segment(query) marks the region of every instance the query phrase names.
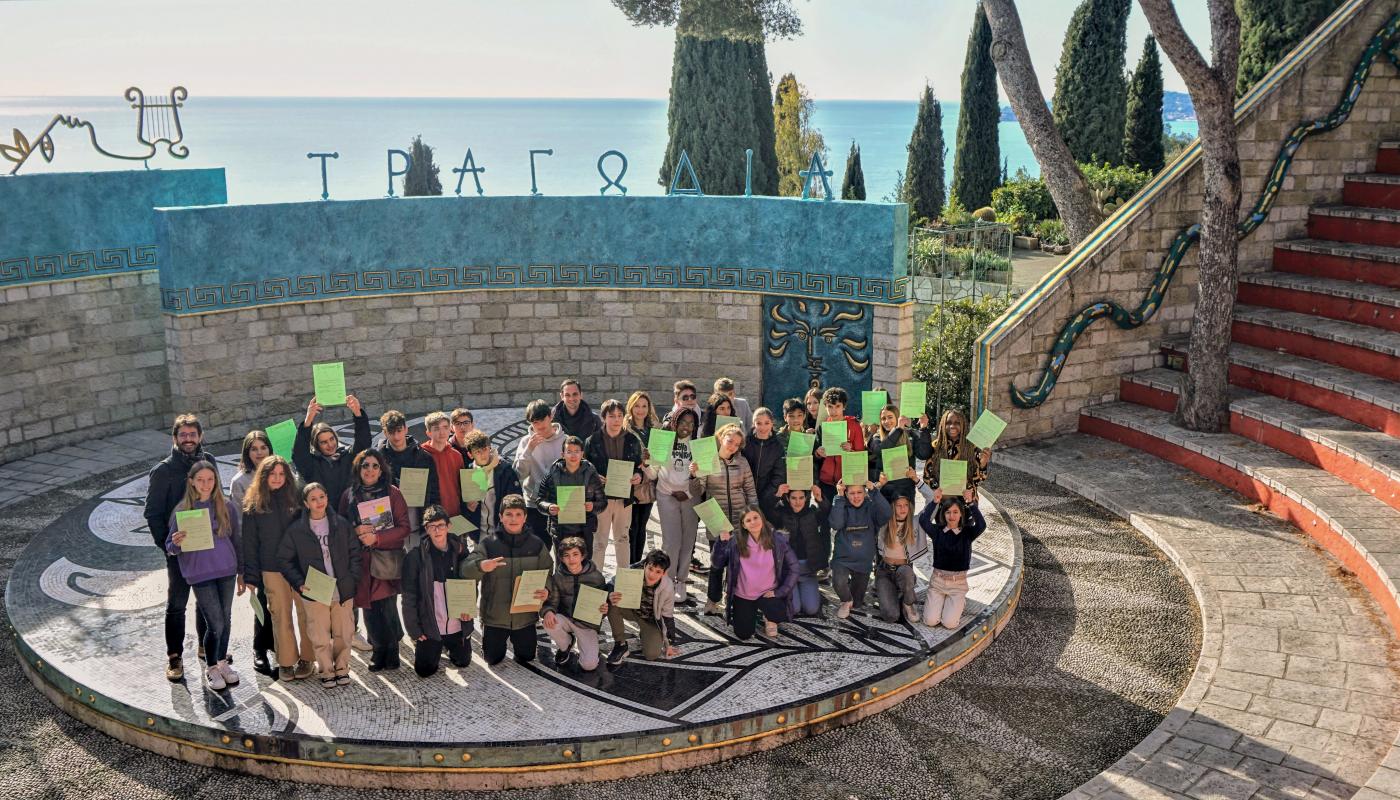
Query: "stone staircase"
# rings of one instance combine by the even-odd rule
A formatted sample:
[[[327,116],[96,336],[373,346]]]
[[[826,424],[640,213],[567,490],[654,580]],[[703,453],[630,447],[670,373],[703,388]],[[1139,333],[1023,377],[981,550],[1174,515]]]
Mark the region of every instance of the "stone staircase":
[[[1308,214],[1306,239],[1277,244],[1271,270],[1241,277],[1230,348],[1230,432],[1204,435],[1173,424],[1184,372],[1189,370],[1186,335],[1169,337],[1159,343],[1165,366],[1123,376],[1118,401],[1083,410],[1078,430],[1154,454],[1243,494],[1306,531],[1350,569],[1377,600],[1396,629],[1400,631],[1400,142],[1381,143],[1374,173],[1346,177],[1342,205],[1314,207]]]

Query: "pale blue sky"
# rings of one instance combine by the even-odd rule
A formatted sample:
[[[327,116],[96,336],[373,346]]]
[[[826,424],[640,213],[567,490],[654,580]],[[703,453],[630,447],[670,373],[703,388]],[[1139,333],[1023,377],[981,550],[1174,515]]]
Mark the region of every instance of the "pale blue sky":
[[[194,95],[533,97],[667,97],[674,32],[632,27],[607,0],[421,0],[399,4],[358,0],[0,0],[0,21],[9,67],[1,92],[10,96],[115,95],[131,84],[159,93],[178,82]],[[944,100],[956,98],[975,0],[794,0],[806,24],[802,38],[769,44],[768,61],[774,76],[793,71],[816,99],[914,99],[927,77]],[[1019,5],[1039,78],[1048,97],[1066,25],[1078,0],[1021,0]],[[1209,39],[1204,0],[1178,0],[1184,24],[1199,43]],[[1129,68],[1135,63],[1149,27],[1135,3],[1128,31]],[[1167,89],[1185,90],[1164,56]]]

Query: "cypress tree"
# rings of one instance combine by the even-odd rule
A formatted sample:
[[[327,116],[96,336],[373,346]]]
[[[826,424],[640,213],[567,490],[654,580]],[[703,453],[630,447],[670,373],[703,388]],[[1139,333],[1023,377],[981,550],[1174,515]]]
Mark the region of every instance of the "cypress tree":
[[[403,180],[403,196],[427,196],[442,195],[443,191],[439,176],[439,167],[434,162],[433,157],[434,149],[423,142],[420,134],[413,139],[410,149],[411,165]]]
[[[825,154],[826,147],[822,135],[810,126],[813,103],[805,89],[796,79],[794,74],[788,73],[779,80],[773,107],[779,187],[778,194],[782,196],[801,196],[803,179],[798,173],[809,167],[813,153]]]
[[[910,208],[911,217],[915,220],[934,220],[939,217],[945,203],[945,168],[946,150],[943,137],[941,108],[932,88],[927,83],[920,99],[914,128],[908,148],[908,161],[903,177],[903,195]]]
[[[1146,39],[1143,52],[1134,72],[1129,86],[1123,147],[1122,164],[1136,166],[1155,174],[1164,164],[1162,111],[1163,93],[1162,71],[1155,40],[1150,34]]]
[[[840,198],[844,200],[857,200],[864,201],[867,197],[859,147],[853,139],[850,149],[842,181]]]
[[[1121,155],[1126,106],[1126,83],[1124,78],[1126,55],[1126,28],[1131,0],[1083,0],[1073,15],[1066,33],[1056,76],[1056,85],[1052,106],[1053,118],[1076,162],[1116,162]]]
[[[958,123],[953,178],[953,190],[968,209],[976,209],[991,205],[991,192],[999,185],[1000,158],[998,136],[1000,117],[996,68],[991,56],[992,35],[986,16],[979,1],[968,43],[962,80],[960,113]]]
[[[1240,48],[1236,95],[1241,97],[1296,45],[1338,7],[1342,0],[1238,0],[1237,7],[1240,18]]]

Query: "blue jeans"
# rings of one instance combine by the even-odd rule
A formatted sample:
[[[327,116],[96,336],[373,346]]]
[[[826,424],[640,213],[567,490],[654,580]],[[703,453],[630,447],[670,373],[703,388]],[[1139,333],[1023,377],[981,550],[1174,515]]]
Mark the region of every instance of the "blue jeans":
[[[205,623],[204,642],[206,666],[212,666],[226,659],[230,637],[232,605],[236,581],[233,575],[192,585],[197,604],[197,612]]]
[[[809,568],[807,560],[799,560],[799,577],[796,587],[790,597],[789,607],[792,616],[815,616],[819,614],[822,600],[818,581],[814,573]]]

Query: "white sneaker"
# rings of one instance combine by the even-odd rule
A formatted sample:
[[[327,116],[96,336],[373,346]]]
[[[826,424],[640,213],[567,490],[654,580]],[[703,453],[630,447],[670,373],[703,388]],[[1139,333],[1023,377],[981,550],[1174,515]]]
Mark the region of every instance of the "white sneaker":
[[[849,617],[853,606],[853,602],[844,602],[840,604],[836,613],[837,618],[841,619],[845,619]]]
[[[238,674],[226,660],[222,660],[214,667],[218,670],[227,686],[232,686],[236,685],[240,682],[240,678]]]
[[[911,604],[905,604],[903,607],[903,615],[906,622],[910,624],[915,624],[919,621],[914,606]]]
[[[373,651],[373,648],[362,635],[357,632],[354,636],[351,643],[352,648],[358,651],[365,652]]]
[[[227,685],[218,665],[207,667],[206,674],[206,681],[209,687],[217,692],[225,689]]]

